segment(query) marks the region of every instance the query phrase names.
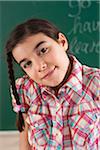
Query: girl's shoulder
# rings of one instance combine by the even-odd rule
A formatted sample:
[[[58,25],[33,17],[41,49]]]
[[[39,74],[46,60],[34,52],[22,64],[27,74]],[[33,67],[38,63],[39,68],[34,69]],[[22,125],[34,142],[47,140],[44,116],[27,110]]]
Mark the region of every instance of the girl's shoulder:
[[[83,66],[83,74],[87,76],[95,76],[100,77],[100,69],[99,68],[95,68],[84,65]]]
[[[21,77],[16,79],[16,81],[15,81],[17,89],[20,87],[23,87],[24,89],[28,89],[30,86],[35,84],[35,82],[26,75],[25,75]]]
[[[87,82],[90,82],[93,83],[94,82],[95,85],[97,85],[97,83],[100,84],[99,80],[100,81],[100,69],[98,68],[89,67],[89,66],[83,65],[83,69],[82,69],[83,71],[82,71],[83,81],[87,81]],[[96,84],[95,83],[96,83]]]
[[[85,90],[87,95],[88,94],[90,93],[91,96],[92,94],[92,97],[95,101],[100,99],[100,69],[98,68],[94,68],[86,66],[83,66],[83,73],[82,71],[83,75],[82,79],[84,92]],[[100,107],[100,104],[98,104],[99,105]],[[88,89],[88,93],[87,91]]]
[[[26,75],[25,75],[21,77],[16,79],[16,84],[17,92],[21,94],[23,93],[23,94],[28,96],[29,97],[34,94],[36,93],[36,90],[37,92],[39,87],[38,84],[31,79]]]
[[[15,82],[16,82],[16,86],[17,92],[18,93],[21,105],[21,111],[24,112],[29,109],[30,105],[34,99],[37,95],[37,93],[38,85],[31,79],[26,75],[23,76],[19,78],[17,78]],[[16,111],[18,107],[17,106],[16,101],[13,95],[11,93],[13,106],[14,107],[14,111]]]
[[[16,84],[18,85],[25,84],[27,81],[28,83],[32,80],[26,75],[23,75],[23,76],[16,79]]]

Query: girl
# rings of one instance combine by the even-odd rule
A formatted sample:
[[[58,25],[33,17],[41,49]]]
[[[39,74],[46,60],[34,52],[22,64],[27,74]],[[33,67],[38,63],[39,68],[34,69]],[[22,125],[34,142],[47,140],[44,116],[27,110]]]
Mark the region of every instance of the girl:
[[[31,19],[17,26],[12,32],[7,42],[5,47],[7,54],[8,70],[11,87],[12,99],[13,106],[14,110],[18,114],[18,118],[17,125],[20,132],[20,150],[82,150],[100,150],[100,116],[99,77],[99,69],[91,68],[81,64],[74,56],[68,53],[68,47],[69,47],[67,39],[54,25],[49,22],[45,20],[39,19]],[[13,64],[13,59],[17,62],[25,73],[25,75],[15,81],[14,75]]]

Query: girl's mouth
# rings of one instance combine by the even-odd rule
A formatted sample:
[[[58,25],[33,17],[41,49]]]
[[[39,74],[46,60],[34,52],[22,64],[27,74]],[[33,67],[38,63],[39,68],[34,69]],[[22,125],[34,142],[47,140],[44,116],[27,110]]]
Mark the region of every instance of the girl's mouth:
[[[45,79],[50,77],[54,72],[56,68],[55,66],[54,68],[41,78],[44,79]]]

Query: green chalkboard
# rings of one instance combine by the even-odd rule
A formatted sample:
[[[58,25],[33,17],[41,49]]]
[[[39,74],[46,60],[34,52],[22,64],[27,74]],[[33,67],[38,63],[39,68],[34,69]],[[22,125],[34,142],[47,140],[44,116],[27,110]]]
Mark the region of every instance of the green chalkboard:
[[[97,67],[99,67],[99,52],[100,46],[99,31],[100,27],[99,12],[100,2],[98,1],[89,1],[91,0],[81,1],[77,0],[75,1],[0,1],[0,130],[11,130],[16,129],[15,124],[15,113],[12,111],[11,100],[9,89],[9,83],[7,71],[6,56],[5,58],[4,45],[6,40],[10,32],[13,28],[16,25],[22,22],[23,21],[33,17],[47,19],[50,21],[54,22],[68,38],[70,46],[70,49],[74,54],[81,62],[90,66]],[[16,76],[16,77],[20,76],[20,69],[15,64]]]

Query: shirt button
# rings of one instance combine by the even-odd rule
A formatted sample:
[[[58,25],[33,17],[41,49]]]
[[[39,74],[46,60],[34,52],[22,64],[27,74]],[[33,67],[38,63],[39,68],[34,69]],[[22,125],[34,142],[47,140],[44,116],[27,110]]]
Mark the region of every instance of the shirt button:
[[[56,133],[56,136],[58,136],[58,133]]]
[[[37,128],[39,126],[38,123],[34,123],[36,124],[33,126]]]
[[[59,143],[60,142],[62,141],[62,135],[60,131],[57,131],[56,135],[56,139]]]
[[[60,131],[57,131],[56,135],[58,138],[61,134]]]

